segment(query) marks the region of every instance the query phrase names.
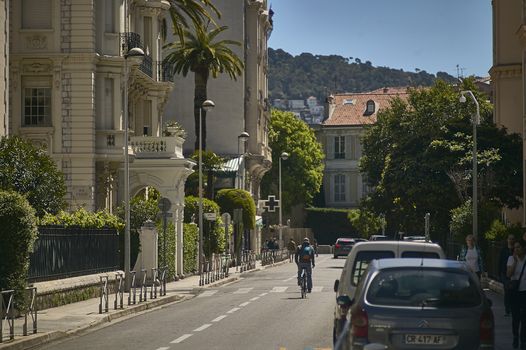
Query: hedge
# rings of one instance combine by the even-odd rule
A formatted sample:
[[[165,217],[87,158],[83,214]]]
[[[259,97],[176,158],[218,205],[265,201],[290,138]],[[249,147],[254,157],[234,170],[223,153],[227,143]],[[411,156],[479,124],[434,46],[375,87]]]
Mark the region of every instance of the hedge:
[[[312,229],[318,244],[334,244],[337,238],[342,237],[358,237],[359,235],[356,229],[351,224],[348,218],[348,215],[351,209],[323,208],[307,208],[305,226]]]
[[[183,262],[184,274],[196,273],[197,269],[197,252],[198,228],[196,224],[183,223],[183,228],[184,236],[183,253]]]

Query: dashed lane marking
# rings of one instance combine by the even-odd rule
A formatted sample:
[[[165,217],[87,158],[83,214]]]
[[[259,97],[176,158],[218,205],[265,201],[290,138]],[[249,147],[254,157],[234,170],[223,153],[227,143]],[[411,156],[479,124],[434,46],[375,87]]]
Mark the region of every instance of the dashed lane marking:
[[[199,332],[211,326],[213,324],[205,324],[193,330],[195,332]]]
[[[168,347],[161,347],[159,348],[155,350],[167,350],[171,348]]]
[[[262,293],[258,296],[261,297],[262,297],[268,294],[268,292],[263,292],[265,293]]]
[[[180,337],[170,342],[170,343],[175,344],[180,343],[186,339],[192,336],[194,334],[185,334]]]
[[[284,286],[286,287],[275,287],[269,292],[274,293],[282,293],[286,291],[288,287]]]
[[[246,294],[250,292],[253,288],[241,288],[239,289],[232,294]]]
[[[200,297],[206,297],[211,296],[217,293],[219,291],[217,290],[209,290],[204,292],[197,296]]]
[[[257,296],[252,298],[251,297],[250,301],[255,301],[259,299],[261,297]]]
[[[249,302],[244,302],[238,305],[242,307],[249,305],[251,303]]]
[[[218,322],[227,317],[227,315],[223,315],[219,316],[213,320],[211,321],[214,322]]]
[[[226,312],[230,314],[231,313],[233,313],[241,309],[238,307],[234,307],[236,308],[233,308],[230,310]]]

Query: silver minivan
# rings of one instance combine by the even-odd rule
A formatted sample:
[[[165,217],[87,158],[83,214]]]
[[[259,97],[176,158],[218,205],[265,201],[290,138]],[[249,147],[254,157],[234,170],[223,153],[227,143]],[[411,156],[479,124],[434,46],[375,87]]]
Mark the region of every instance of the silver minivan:
[[[464,262],[439,259],[383,259],[372,261],[357,288],[354,298],[340,297],[339,304],[349,304],[350,322],[347,330],[347,345],[353,350],[363,350],[366,345],[372,343],[384,344],[387,349],[428,349],[471,350],[494,349],[494,320],[490,301],[486,298],[476,275],[472,273]]]
[[[336,294],[334,310],[333,341],[335,342],[341,331],[346,320],[347,310],[344,306],[339,305],[336,301],[338,297],[346,295],[352,299],[357,286],[370,261],[374,259],[393,258],[429,258],[444,259],[445,255],[441,247],[437,243],[423,242],[395,241],[369,241],[356,243],[348,255],[339,280],[335,280],[334,289]]]

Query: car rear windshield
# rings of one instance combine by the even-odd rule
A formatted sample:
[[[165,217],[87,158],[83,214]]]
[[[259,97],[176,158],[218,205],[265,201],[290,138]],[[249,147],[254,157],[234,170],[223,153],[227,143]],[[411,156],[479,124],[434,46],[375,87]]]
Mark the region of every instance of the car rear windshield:
[[[356,255],[352,269],[352,273],[351,284],[355,286],[359,283],[361,277],[367,268],[370,261],[374,259],[392,258],[396,257],[393,251],[359,251]]]
[[[478,286],[468,273],[458,270],[450,270],[415,267],[416,268],[399,268],[382,270],[369,284],[366,296],[367,301],[375,305],[428,307],[443,308],[457,308],[474,307],[480,305],[482,301]]]

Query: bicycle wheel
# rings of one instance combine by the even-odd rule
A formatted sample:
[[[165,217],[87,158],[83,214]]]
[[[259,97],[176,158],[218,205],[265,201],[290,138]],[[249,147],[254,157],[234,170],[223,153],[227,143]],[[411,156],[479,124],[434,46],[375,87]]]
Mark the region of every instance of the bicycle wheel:
[[[306,298],[307,294],[307,278],[305,270],[304,270],[302,274],[301,285],[301,294],[302,298]]]

